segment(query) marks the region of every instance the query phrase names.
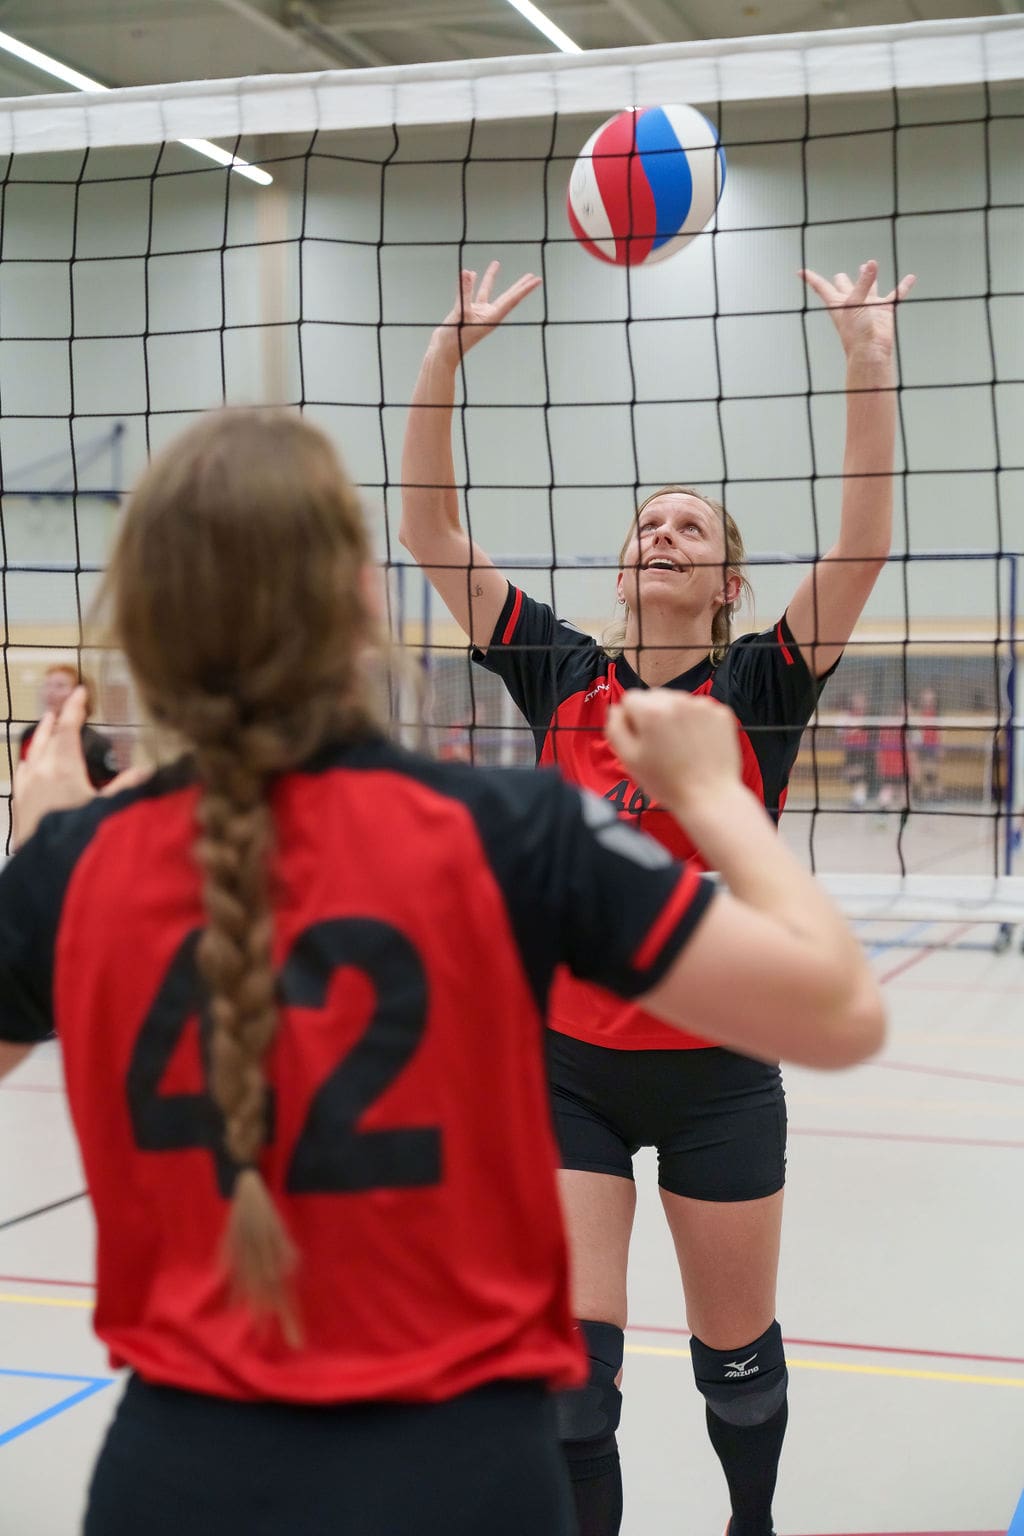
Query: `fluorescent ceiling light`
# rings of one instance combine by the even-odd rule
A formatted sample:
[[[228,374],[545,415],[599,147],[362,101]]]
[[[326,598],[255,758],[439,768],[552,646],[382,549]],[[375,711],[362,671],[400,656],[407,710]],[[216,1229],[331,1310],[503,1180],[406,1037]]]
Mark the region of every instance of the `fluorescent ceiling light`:
[[[0,31],[0,49],[26,62],[43,72],[81,91],[108,91],[108,87],[5,33]],[[230,165],[241,175],[263,186],[272,184],[273,178],[266,172],[231,154],[208,141],[199,139],[179,140],[187,147],[222,165]]]
[[[508,0],[508,2],[561,51],[568,53],[582,53],[582,48],[571,39],[530,0]]]

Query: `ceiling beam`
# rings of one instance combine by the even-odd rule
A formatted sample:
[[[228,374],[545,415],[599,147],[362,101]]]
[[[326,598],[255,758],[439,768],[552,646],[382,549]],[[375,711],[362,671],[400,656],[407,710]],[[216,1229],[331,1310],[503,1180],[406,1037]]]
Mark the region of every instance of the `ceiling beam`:
[[[660,43],[695,40],[702,35],[691,23],[684,19],[680,12],[663,0],[605,0],[611,10],[621,17],[634,28],[644,42],[656,44]]]
[[[512,8],[495,0],[469,0],[461,7],[449,0],[447,5],[432,4],[428,7],[421,1],[415,4],[391,3],[386,9],[369,6],[334,8],[322,7],[325,23],[338,33],[349,31],[371,32],[415,30],[428,33],[436,28],[479,27],[496,32],[519,30],[523,18]],[[594,20],[594,2],[558,4],[557,22],[567,28],[573,23]]]
[[[285,14],[288,24],[334,58],[336,62],[350,65],[353,61],[364,66],[386,66],[393,63],[393,59],[353,36],[356,29],[348,19],[344,17],[345,41],[341,41],[330,26],[308,0],[287,0]]]
[[[336,66],[339,61],[337,54],[331,53],[303,37],[296,31],[284,25],[248,0],[212,0],[212,4],[220,10],[229,12],[241,21],[259,31],[271,39],[280,47],[287,48],[297,61],[301,58],[306,69],[328,66]]]

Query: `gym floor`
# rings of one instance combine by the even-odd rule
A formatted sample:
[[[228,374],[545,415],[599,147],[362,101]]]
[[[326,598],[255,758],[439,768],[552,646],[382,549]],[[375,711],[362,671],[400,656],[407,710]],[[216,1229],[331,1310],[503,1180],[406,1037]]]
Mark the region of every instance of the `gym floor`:
[[[1024,959],[1017,944],[1000,956],[991,951],[992,928],[889,923],[862,927],[891,1007],[891,1039],[882,1058],[843,1075],[787,1072],[791,1143],[779,1316],[787,1338],[791,1372],[791,1421],[775,1509],[779,1536],[1006,1532],[1024,1487],[1024,1199]],[[89,1471],[121,1389],[90,1329],[94,1234],[65,1106],[58,1046],[49,1043],[0,1085],[0,1158],[7,1172],[0,1195],[0,1454],[4,1492],[0,1520],[3,1536],[72,1536],[78,1527]],[[640,1202],[634,1239],[622,1442],[626,1495],[625,1536],[719,1536],[727,1517],[724,1484],[704,1432],[702,1403],[692,1385],[678,1278],[655,1190],[653,1156],[641,1153],[636,1168]]]

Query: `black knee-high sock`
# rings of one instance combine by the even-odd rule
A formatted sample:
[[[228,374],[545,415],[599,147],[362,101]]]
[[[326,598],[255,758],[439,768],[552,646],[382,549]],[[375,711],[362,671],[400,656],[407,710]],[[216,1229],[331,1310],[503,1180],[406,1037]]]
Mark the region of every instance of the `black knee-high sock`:
[[[773,1536],[771,1509],[788,1415],[788,1404],[785,1400],[776,1413],[763,1424],[741,1426],[728,1423],[718,1417],[708,1405],[706,1412],[709,1437],[721,1463],[728,1485],[732,1508],[729,1536]]]
[[[773,1536],[771,1507],[788,1416],[787,1396],[788,1378],[782,1333],[776,1320],[760,1337],[741,1350],[713,1350],[696,1337],[691,1337],[690,1350],[697,1386],[706,1400],[709,1437],[725,1472],[732,1504],[732,1520],[729,1536]]]
[[[579,1536],[618,1536],[623,1515],[623,1497],[620,1459],[614,1436],[609,1436],[606,1441],[563,1446],[567,1459],[575,1504]]]
[[[616,1436],[621,1408],[621,1396],[616,1380],[623,1363],[624,1337],[622,1329],[609,1323],[581,1319],[578,1325],[589,1357],[589,1379],[585,1387],[560,1393],[555,1400],[558,1428],[570,1475],[577,1514],[578,1536],[619,1536],[623,1510],[622,1478]]]

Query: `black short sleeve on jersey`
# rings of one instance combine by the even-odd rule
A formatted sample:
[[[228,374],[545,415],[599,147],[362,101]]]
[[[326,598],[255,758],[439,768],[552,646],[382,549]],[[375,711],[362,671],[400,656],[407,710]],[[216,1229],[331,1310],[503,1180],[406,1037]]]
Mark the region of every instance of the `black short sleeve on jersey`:
[[[53,1030],[52,977],[55,945],[64,890],[79,851],[92,832],[91,820],[81,811],[57,813],[44,817],[34,835],[0,870],[0,1040],[31,1045],[47,1037]]]
[[[730,701],[742,721],[774,729],[787,729],[795,732],[795,744],[814,711],[823,687],[835,668],[816,679],[811,673],[784,615],[771,630],[740,636],[732,643],[721,666],[728,671]]]
[[[550,607],[533,599],[509,582],[508,594],[487,650],[473,649],[471,658],[501,679],[517,707],[536,731],[547,727],[563,694],[561,683],[565,670],[579,660],[581,648],[597,649],[594,638],[558,619]]]
[[[680,864],[658,843],[621,820],[608,802],[572,786],[560,785],[555,812],[558,824],[550,841],[555,853],[547,874],[549,897],[557,899],[562,940],[560,957],[579,979],[593,982],[627,999],[643,994],[659,982],[687,942],[713,896],[714,888],[706,878]]]

